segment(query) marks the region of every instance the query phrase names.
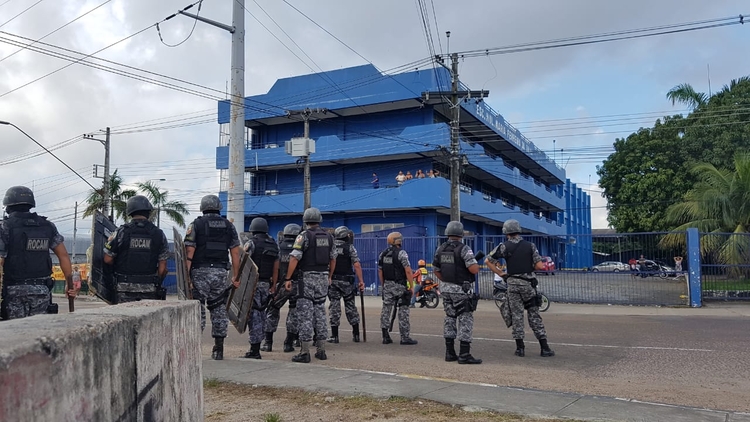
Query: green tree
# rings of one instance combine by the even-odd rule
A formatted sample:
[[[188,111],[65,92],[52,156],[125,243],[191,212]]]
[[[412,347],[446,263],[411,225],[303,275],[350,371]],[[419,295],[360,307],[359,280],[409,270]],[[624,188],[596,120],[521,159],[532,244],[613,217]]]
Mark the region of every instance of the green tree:
[[[666,231],[675,229],[665,218],[667,207],[682,200],[684,194],[693,187],[698,180],[696,173],[690,170],[698,163],[712,164],[718,169],[733,169],[735,152],[750,149],[750,78],[744,77],[732,81],[709,98],[686,84],[678,85],[667,94],[668,99],[690,105],[694,110],[686,116],[667,117],[657,121],[653,128],[643,128],[623,139],[615,139],[614,151],[597,169],[603,191],[602,195],[608,202],[610,224],[619,232]]]
[[[697,228],[701,233],[710,233],[701,237],[701,251],[704,256],[710,256],[718,263],[734,265],[747,263],[750,259],[750,235],[747,231],[750,227],[750,153],[744,152],[735,156],[733,170],[722,170],[711,164],[695,164],[692,169],[698,180],[694,187],[685,194],[683,202],[672,205],[666,211],[667,221],[676,225],[675,230],[683,231],[689,228]],[[683,247],[684,236],[668,235],[660,243],[666,247]],[[725,236],[718,233],[731,233]]]
[[[115,219],[126,219],[125,211],[126,207],[126,203],[129,198],[136,195],[136,191],[131,189],[123,189],[122,179],[116,169],[110,177],[109,195],[112,201],[111,205]],[[82,216],[85,218],[93,215],[96,210],[102,211],[104,203],[104,195],[103,197],[104,185],[101,189],[91,190],[86,200],[87,205]]]
[[[181,227],[186,227],[185,220],[185,216],[189,215],[186,203],[179,201],[169,201],[169,191],[162,191],[156,184],[151,181],[137,183],[138,190],[142,192],[148,197],[154,208],[153,212],[150,219],[156,222],[158,227],[160,224],[160,216],[163,211],[172,221]]]

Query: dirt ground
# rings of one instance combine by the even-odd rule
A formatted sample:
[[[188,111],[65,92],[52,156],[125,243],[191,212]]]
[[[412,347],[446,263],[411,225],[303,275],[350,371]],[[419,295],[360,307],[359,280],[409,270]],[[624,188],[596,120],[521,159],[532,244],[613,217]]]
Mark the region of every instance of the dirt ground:
[[[443,422],[448,421],[497,422],[541,422],[541,419],[531,419],[513,415],[503,415],[478,409],[455,407],[425,400],[414,400],[398,397],[382,400],[359,396],[342,397],[320,393],[310,393],[295,389],[281,389],[224,383],[208,379],[204,384],[204,396],[205,416],[207,422],[239,422],[252,421],[275,422],[306,421],[363,421],[416,422],[420,421]],[[545,422],[563,421],[560,419],[544,419]]]

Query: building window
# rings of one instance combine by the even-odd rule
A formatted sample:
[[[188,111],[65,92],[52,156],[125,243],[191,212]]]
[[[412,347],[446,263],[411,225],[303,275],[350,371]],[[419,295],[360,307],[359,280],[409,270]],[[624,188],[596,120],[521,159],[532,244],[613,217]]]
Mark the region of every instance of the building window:
[[[386,230],[404,227],[404,223],[386,223],[384,224],[363,224],[361,227],[361,233],[365,233],[377,231]]]

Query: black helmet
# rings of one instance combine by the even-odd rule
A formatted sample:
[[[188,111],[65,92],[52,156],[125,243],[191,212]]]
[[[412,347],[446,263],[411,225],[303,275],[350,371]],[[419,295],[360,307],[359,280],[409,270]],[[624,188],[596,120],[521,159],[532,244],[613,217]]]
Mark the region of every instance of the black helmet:
[[[452,221],[448,223],[448,224],[444,232],[445,236],[454,236],[463,237],[464,233],[464,228],[462,223],[458,221]]]
[[[134,213],[140,211],[152,211],[153,207],[149,200],[145,196],[141,195],[136,195],[128,199],[126,207],[126,213],[129,217]]]
[[[294,237],[298,236],[301,230],[301,227],[297,224],[292,223],[285,226],[283,232],[283,236],[286,237]]]
[[[27,187],[23,186],[15,186],[7,189],[3,202],[3,206],[7,207],[17,205],[30,205],[32,208],[35,207],[35,199],[32,190]]]
[[[255,232],[268,233],[269,227],[266,219],[259,217],[255,217],[251,222],[249,227],[249,231],[254,233]]]
[[[200,208],[200,212],[209,211],[219,211],[222,209],[222,205],[217,195],[206,195],[201,199]]]
[[[322,217],[321,213],[319,209],[314,207],[312,207],[305,210],[303,216],[303,223],[322,223]]]
[[[348,240],[350,236],[351,231],[348,227],[344,226],[340,226],[335,229],[334,234],[335,239],[342,240]]]

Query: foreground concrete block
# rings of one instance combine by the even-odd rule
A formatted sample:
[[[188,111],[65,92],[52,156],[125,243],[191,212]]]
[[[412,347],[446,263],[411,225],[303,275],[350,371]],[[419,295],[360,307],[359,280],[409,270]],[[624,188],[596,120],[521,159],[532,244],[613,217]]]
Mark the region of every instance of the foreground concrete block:
[[[199,308],[198,301],[179,302],[144,301],[81,311],[74,314],[42,315],[24,319],[0,322],[0,421],[203,421],[203,402]]]

